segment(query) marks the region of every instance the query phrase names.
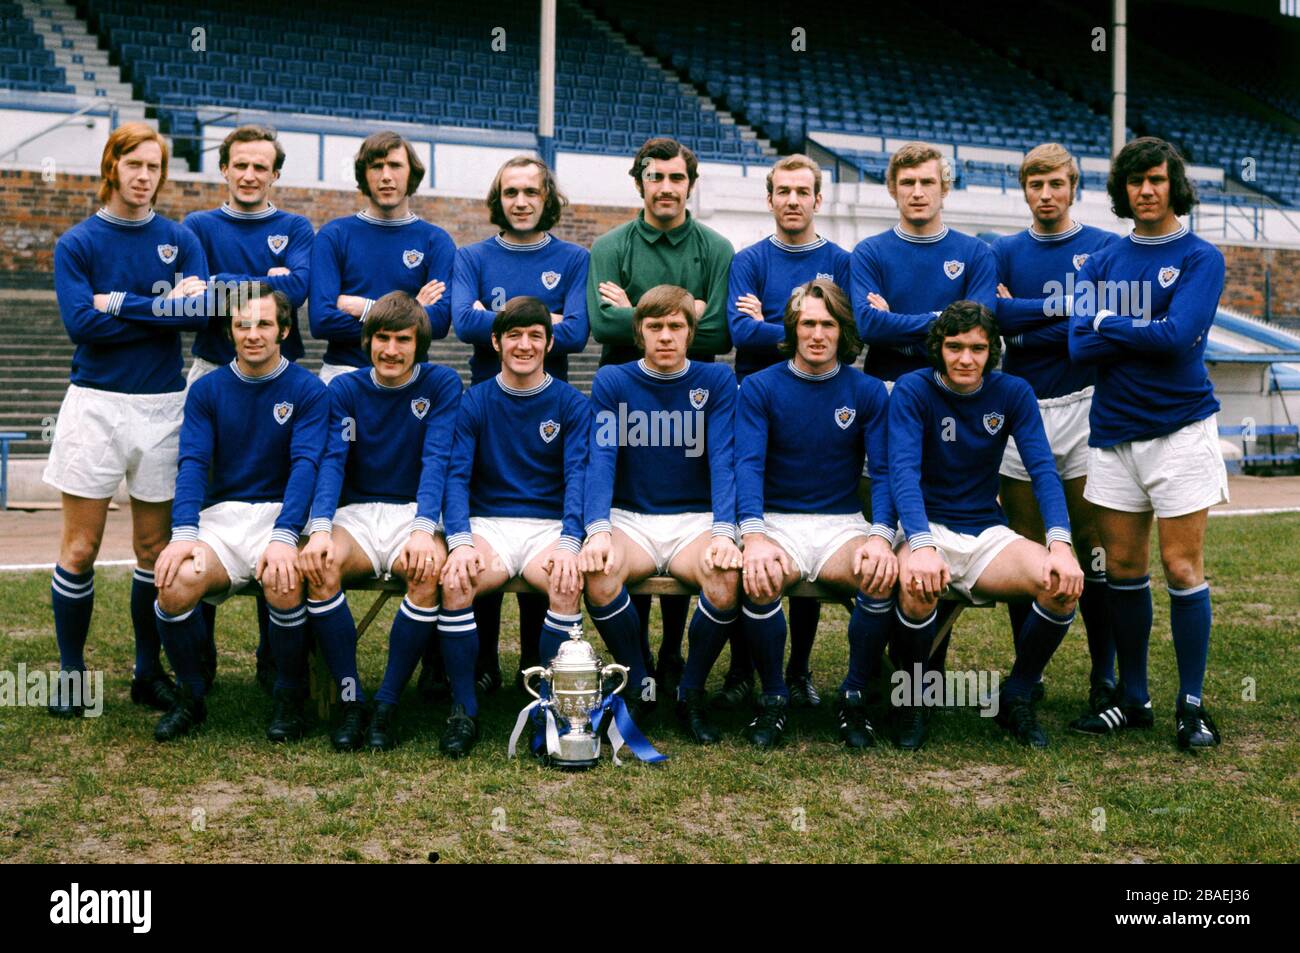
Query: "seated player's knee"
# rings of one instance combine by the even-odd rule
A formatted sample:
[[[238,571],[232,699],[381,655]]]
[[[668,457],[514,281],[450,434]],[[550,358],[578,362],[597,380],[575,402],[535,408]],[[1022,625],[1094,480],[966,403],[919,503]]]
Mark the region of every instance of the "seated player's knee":
[[[463,608],[465,606],[452,605],[440,601],[439,586],[437,580],[427,578],[418,582],[407,582],[407,599],[414,605],[424,608],[430,608],[436,605],[445,605],[448,609]]]
[[[1048,611],[1058,615],[1067,615],[1074,612],[1078,600],[1073,597],[1058,598],[1050,595],[1045,591],[1040,591],[1036,598],[1038,605]]]
[[[701,591],[713,606],[724,611],[732,609],[737,605],[739,600],[740,580],[738,571],[734,570],[720,571],[714,570],[701,575]]]
[[[547,593],[550,610],[560,614],[571,615],[579,612],[582,593],[580,588],[571,593],[562,593],[552,586]]]
[[[926,618],[937,608],[938,596],[927,598],[918,591],[899,587],[899,606],[905,615],[914,620]]]
[[[204,594],[196,579],[186,566],[169,585],[158,591],[157,602],[162,611],[173,616],[187,612],[196,606]]]
[[[618,593],[622,585],[616,577],[601,572],[587,573],[584,579],[584,588],[587,599],[594,605],[607,605]]]
[[[264,588],[263,592],[265,600],[268,606],[279,611],[286,611],[298,608],[303,603],[304,595],[304,590],[301,585],[285,592],[278,592],[271,588]]]
[[[321,570],[322,581],[320,585],[313,584],[304,574],[303,578],[305,583],[308,598],[314,601],[323,601],[334,598],[342,587],[341,573],[335,568]]]
[[[878,601],[882,601],[893,597],[898,587],[895,585],[881,586],[861,590],[868,598]]]
[[[443,587],[441,596],[442,600],[441,605],[444,610],[460,610],[468,608],[472,605],[476,591],[471,585],[464,588]]]

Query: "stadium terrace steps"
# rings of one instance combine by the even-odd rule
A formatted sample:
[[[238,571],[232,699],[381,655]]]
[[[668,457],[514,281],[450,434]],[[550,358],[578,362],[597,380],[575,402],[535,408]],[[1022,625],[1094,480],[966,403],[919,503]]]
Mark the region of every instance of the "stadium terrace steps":
[[[47,456],[48,444],[42,440],[42,432],[57,414],[68,385],[68,374],[74,348],[61,321],[52,291],[46,299],[33,299],[29,292],[20,298],[0,293],[0,319],[6,330],[0,349],[0,430],[27,432],[30,439],[10,444],[14,456]],[[472,348],[453,337],[432,343],[429,359],[456,369],[467,386],[469,382],[468,361]],[[569,382],[587,394],[600,357],[600,345],[591,340],[583,354],[570,356]],[[304,341],[307,353],[302,366],[317,371],[325,343],[308,338]],[[192,336],[187,334],[183,337],[187,367]],[[305,329],[306,309],[299,315]]]

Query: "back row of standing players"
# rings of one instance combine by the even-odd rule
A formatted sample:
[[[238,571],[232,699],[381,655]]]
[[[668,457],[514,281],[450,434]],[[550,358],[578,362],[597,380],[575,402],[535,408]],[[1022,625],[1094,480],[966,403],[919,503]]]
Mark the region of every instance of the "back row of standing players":
[[[947,640],[934,647],[940,590],[1009,601],[1019,655],[1000,718],[1023,742],[1046,742],[1032,712],[1040,674],[1081,603],[1093,662],[1088,714],[1072,726],[1099,735],[1152,723],[1145,668],[1152,610],[1146,561],[1152,515],[1158,518],[1180,682],[1176,712],[1178,741],[1187,748],[1217,743],[1218,733],[1200,701],[1211,618],[1201,556],[1207,507],[1227,498],[1214,429],[1215,402],[1201,356],[1223,281],[1223,257],[1177,222],[1196,201],[1176,150],[1159,140],[1135,140],[1117,157],[1109,188],[1116,212],[1136,222],[1128,240],[1071,221],[1079,168],[1063,148],[1048,143],[1027,155],[1020,174],[1034,225],[989,247],[941,222],[952,173],[937,149],[917,142],[898,150],[886,174],[900,223],[847,252],[816,234],[821,170],[801,155],[779,160],[767,178],[776,234],[734,255],[729,242],[691,217],[686,205],[698,171],[690,150],[668,138],[647,141],[629,170],[645,209],[586,250],[549,235],[565,205],[549,169],[528,156],[505,163],[487,200],[498,235],[457,251],[447,233],[409,211],[424,171],[414,150],[394,133],[371,135],[356,156],[356,179],[368,207],[314,231],[307,219],[275,208],[267,198],[284,158],[273,132],[249,126],[234,131],[220,150],[230,200],[177,226],[151,210],[166,175],[166,146],[147,127],[123,126],[105,146],[101,211],[63,237],[56,251],[56,283],[65,324],[78,348],[45,479],[64,492],[64,534],[52,595],[63,670],[80,672],[93,599],[93,566],[110,497],[124,476],[131,494],[137,563],[130,602],[137,643],[132,699],[167,711],[159,736],[182,734],[195,722],[215,663],[210,614],[194,654],[206,677],[176,691],[159,664],[159,631],[192,618],[182,600],[160,599],[154,564],[168,541],[194,540],[198,513],[171,514],[184,387],[177,332],[197,330],[190,384],[217,368],[240,380],[229,324],[188,306],[214,280],[234,284],[263,281],[294,309],[308,299],[312,335],[328,340],[321,380],[370,366],[375,388],[402,347],[361,334],[379,298],[403,290],[422,306],[433,339],[454,331],[473,347],[472,382],[491,381],[502,368],[494,325],[510,299],[529,295],[547,308],[544,380],[565,379],[568,354],[584,349],[589,331],[603,344],[602,365],[635,361],[642,316],[633,309],[651,289],[673,285],[689,294],[687,373],[694,376],[735,341],[737,379],[779,364],[750,394],[767,396],[767,478],[738,517],[746,555],[714,545],[736,527],[718,516],[695,553],[678,517],[650,527],[587,520],[580,568],[602,575],[614,551],[646,572],[668,570],[687,548],[703,561],[685,574],[702,585],[701,570],[745,570],[741,602],[707,586],[692,625],[693,666],[680,655],[687,600],[663,598],[664,640],[654,666],[645,627],[649,600],[588,588],[589,608],[615,655],[653,686],[678,686],[679,714],[696,740],[714,740],[702,680],[729,635],[732,666],[716,704],[741,703],[760,674],[759,715],[746,733],[759,745],[780,741],[789,704],[817,705],[808,662],[819,610],[816,600],[791,599],[792,656],[782,677],[785,625],[778,594],[801,577],[859,590],[850,623],[851,670],[836,699],[841,734],[852,747],[875,743],[863,696],[883,640],[896,642],[897,659],[942,669]],[[887,522],[780,527],[783,515],[846,517],[844,495],[809,483],[822,457],[792,461],[785,486],[774,485],[772,452],[782,441],[818,452],[801,387],[856,356],[855,335],[869,348],[864,371],[887,385],[909,380],[889,413],[908,408],[919,435],[889,466],[905,458],[921,494],[875,503]],[[261,667],[279,659],[271,737],[294,737],[302,732],[298,651],[303,623],[346,612],[339,570],[383,572],[437,519],[439,502],[397,527],[368,525],[342,537],[371,536],[353,552],[268,553],[271,541],[294,548],[304,527],[284,512],[250,566],[268,593],[266,649]],[[500,597],[450,611],[409,593],[398,616],[440,630],[456,703],[443,749],[463,754],[477,738],[473,692],[464,686],[465,650],[448,652],[447,633],[485,631],[475,673],[480,690],[501,684],[495,653]],[[289,463],[277,474],[246,453],[247,472],[217,476],[232,501],[283,503]],[[522,663],[540,660],[539,633],[574,624],[577,597],[560,612],[543,597],[521,597]],[[1155,293],[1146,314],[1112,314],[1103,295],[1059,301],[1067,276],[1080,288],[1144,282]],[[391,744],[391,691],[368,727],[360,705],[346,711],[336,745]],[[291,573],[301,562],[317,599],[275,598],[263,570]],[[645,359],[624,369],[633,388],[679,373],[645,347]],[[868,410],[845,398],[830,422],[867,442]],[[926,737],[925,706],[903,706],[898,742],[916,748]],[[807,329],[789,306],[793,290],[819,280]],[[654,315],[665,361],[680,347],[666,315]],[[935,318],[954,302],[973,302],[944,321],[952,339],[934,339]],[[417,552],[440,570],[429,583],[445,570],[431,532]],[[894,542],[894,505],[905,532],[896,557],[870,540]],[[276,403],[277,425],[307,416],[289,400]],[[282,346],[289,362],[303,353],[293,321]],[[687,387],[688,410],[702,410],[711,388]],[[645,516],[681,514],[672,501],[655,499]],[[1075,590],[1072,540],[1089,569]],[[1004,374],[994,374],[1002,334],[1007,344]],[[224,497],[209,485],[192,506]],[[850,371],[854,395],[868,378]],[[65,697],[51,711],[76,713]]]

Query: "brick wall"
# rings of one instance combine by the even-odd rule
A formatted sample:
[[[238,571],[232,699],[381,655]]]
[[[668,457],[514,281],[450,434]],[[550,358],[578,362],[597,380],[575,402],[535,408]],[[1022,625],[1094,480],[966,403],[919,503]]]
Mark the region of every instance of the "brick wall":
[[[1221,302],[1223,306],[1259,317],[1264,316],[1264,294],[1266,269],[1270,288],[1270,311],[1274,318],[1292,326],[1300,319],[1300,249],[1269,249],[1237,245],[1219,245],[1226,262],[1225,290]]]
[[[61,175],[51,184],[43,181],[38,171],[0,170],[0,288],[52,288],[53,248],[60,235],[97,210],[97,178],[86,175]],[[483,200],[419,196],[411,201],[414,213],[446,229],[458,246],[488,237],[496,231],[489,221]],[[307,216],[317,228],[330,220],[364,208],[364,201],[356,191],[277,187],[272,198],[282,208]],[[634,208],[582,205],[568,207],[560,224],[554,230],[555,236],[589,246],[595,238],[636,214]],[[227,197],[224,182],[170,181],[164,186],[158,212],[178,220],[190,211],[215,207]]]

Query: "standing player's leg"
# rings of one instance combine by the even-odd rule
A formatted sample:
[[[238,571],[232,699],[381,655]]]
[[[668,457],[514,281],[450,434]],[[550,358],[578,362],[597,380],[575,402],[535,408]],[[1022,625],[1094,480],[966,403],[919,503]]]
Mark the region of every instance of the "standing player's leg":
[[[522,688],[522,682],[519,672],[540,663],[540,641],[550,604],[546,596],[541,593],[517,593],[517,600],[519,615],[519,630],[520,650],[519,663],[516,668],[515,681],[517,688]]]
[[[662,636],[656,668],[656,676],[661,690],[675,692],[675,682],[679,682],[683,672],[682,655],[683,639],[686,633],[691,597],[678,595],[661,595],[659,599],[662,625]]]
[[[1105,555],[1098,528],[1096,506],[1084,498],[1087,477],[1063,480],[1076,555],[1085,574],[1084,591],[1079,601],[1079,608],[1085,627],[1091,664],[1089,701],[1090,709],[1095,712],[1113,704],[1116,681],[1116,650],[1108,607],[1107,569]]]
[[[1153,720],[1147,678],[1147,667],[1153,611],[1148,570],[1150,537],[1153,512],[1129,512],[1096,506],[1097,526],[1105,556],[1107,580],[1107,607],[1116,649],[1119,672],[1119,683],[1113,705],[1095,714],[1091,713],[1071,723],[1072,730],[1093,734],[1108,734],[1126,727],[1151,727]]]
[[[1176,706],[1176,726],[1178,745],[1183,748],[1205,747],[1220,743],[1219,731],[1203,706],[1203,693],[1212,623],[1212,613],[1209,586],[1204,573],[1204,542],[1208,511],[1203,509],[1183,516],[1158,518],[1158,535],[1162,562],[1170,597],[1170,623],[1179,677],[1178,699]]]
[[[478,653],[475,665],[476,683],[485,694],[495,691],[501,684],[499,645],[504,593],[495,591],[476,598],[473,609],[478,631]],[[441,646],[436,647],[441,662]]]
[[[640,621],[631,596],[627,590],[627,582],[635,583],[654,574],[656,567],[653,557],[618,528],[614,528],[611,538],[611,565],[604,571],[584,573],[584,591],[588,612],[607,647],[618,663],[628,667],[630,693],[626,693],[628,705],[636,710],[642,701],[651,702],[644,694],[649,685],[649,672],[640,642]]]
[[[902,669],[912,678],[923,674],[931,665],[931,657],[938,626],[938,610],[942,588],[927,590],[920,585],[911,568],[913,554],[910,545],[904,542],[899,550],[899,576],[898,601],[895,616],[899,624],[897,628],[898,654]],[[905,750],[916,750],[923,745],[928,731],[929,711],[925,705],[903,705],[898,710],[897,744]]]
[[[820,698],[813,683],[810,662],[812,649],[820,619],[821,602],[817,599],[805,597],[791,597],[789,618],[790,634],[790,654],[785,677],[791,693],[791,702],[797,707],[817,707],[820,703]]]
[[[64,492],[62,496],[62,531],[58,561],[52,575],[51,596],[57,645],[60,658],[60,671],[68,674],[85,671],[84,651],[94,604],[94,565],[102,540],[110,499],[84,499]],[[62,697],[50,699],[48,712],[55,717],[73,717],[82,715],[82,706],[72,704],[72,698]]]
[[[1022,537],[1041,544],[1045,543],[1045,532],[1032,486],[1028,480],[1014,479],[1003,474],[1000,483],[999,498],[1011,529]],[[1007,599],[1007,605],[1014,648],[1018,649],[1017,640],[1030,610],[1032,599]],[[1074,532],[1073,515],[1071,511],[1071,528]]]
[[[734,630],[738,628],[740,572],[733,568],[726,569],[710,565],[706,559],[712,540],[711,533],[704,532],[675,555],[667,566],[670,575],[688,585],[699,588],[700,593],[697,607],[689,625],[689,646],[676,697],[677,713],[694,739],[702,745],[720,741],[720,735],[708,719],[708,704],[705,681]],[[661,607],[668,605],[666,598],[661,600]]]
[[[163,670],[161,660],[162,648],[156,622],[154,602],[157,596],[154,573],[156,559],[169,540],[171,524],[171,501],[147,502],[131,497],[130,502],[132,517],[132,543],[137,565],[133,572],[130,600],[130,610],[135,640],[135,662],[131,693],[132,701],[163,711],[170,709],[175,700],[172,683]],[[215,648],[209,657],[206,639],[204,643],[206,686],[211,687],[211,673],[215,668]]]

